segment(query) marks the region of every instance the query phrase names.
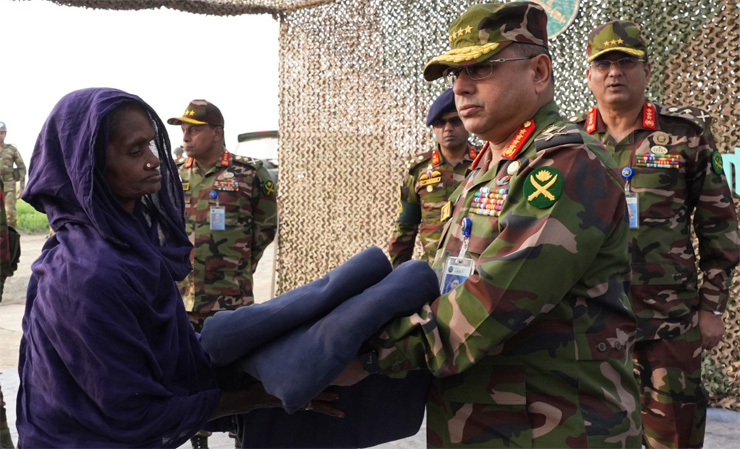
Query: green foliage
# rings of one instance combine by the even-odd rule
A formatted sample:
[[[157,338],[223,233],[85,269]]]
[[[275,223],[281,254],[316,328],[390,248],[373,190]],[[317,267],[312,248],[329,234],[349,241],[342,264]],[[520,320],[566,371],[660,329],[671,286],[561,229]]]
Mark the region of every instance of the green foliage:
[[[17,202],[16,213],[17,211],[17,231],[25,233],[49,233],[49,225],[46,215],[35,210],[34,208],[24,201],[19,199]]]

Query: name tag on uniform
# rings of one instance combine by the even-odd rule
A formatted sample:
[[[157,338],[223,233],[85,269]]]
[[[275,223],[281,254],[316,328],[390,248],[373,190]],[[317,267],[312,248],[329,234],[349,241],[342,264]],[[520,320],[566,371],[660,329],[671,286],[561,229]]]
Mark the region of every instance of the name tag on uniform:
[[[426,179],[420,181],[420,186],[425,186],[438,183],[441,182],[441,177],[436,177],[432,178]]]
[[[225,230],[225,208],[222,206],[212,206],[210,209],[210,230]]]

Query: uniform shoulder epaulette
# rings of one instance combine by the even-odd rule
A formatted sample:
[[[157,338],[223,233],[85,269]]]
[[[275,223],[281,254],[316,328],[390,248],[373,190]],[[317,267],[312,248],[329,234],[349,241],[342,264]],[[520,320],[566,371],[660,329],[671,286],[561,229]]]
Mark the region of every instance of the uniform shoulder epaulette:
[[[583,112],[583,113],[573,116],[569,117],[569,121],[573,123],[578,124],[585,123],[587,119],[588,115],[588,112]]]
[[[681,106],[661,105],[658,109],[658,114],[665,116],[680,118],[689,121],[702,130],[709,128],[714,120],[714,118],[706,112],[698,108],[687,106]]]
[[[433,151],[428,151],[409,157],[406,161],[406,166],[409,172],[409,173],[413,172],[416,168],[432,158]]]
[[[18,151],[16,147],[14,145],[10,144],[6,144],[4,145],[7,149],[8,148]]]
[[[540,135],[535,138],[535,145],[537,150],[539,151],[543,149],[567,144],[580,143],[584,142],[582,134],[583,130],[578,125],[565,123],[566,124],[553,124],[546,128]]]
[[[233,155],[233,162],[243,165],[247,165],[252,167],[256,169],[260,168],[263,164],[262,160],[250,157],[238,155]]]

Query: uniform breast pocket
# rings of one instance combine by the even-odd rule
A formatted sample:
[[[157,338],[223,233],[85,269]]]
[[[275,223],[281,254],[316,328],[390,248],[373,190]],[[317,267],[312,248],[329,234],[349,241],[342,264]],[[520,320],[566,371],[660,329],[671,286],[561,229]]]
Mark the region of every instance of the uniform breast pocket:
[[[225,222],[227,227],[233,227],[238,225],[241,206],[241,199],[238,191],[218,191],[218,205],[224,207],[226,221]]]
[[[670,219],[684,206],[684,201],[677,201],[686,198],[686,191],[685,176],[683,168],[668,168],[636,167],[631,182],[631,187],[633,191],[639,194],[640,221],[647,219]]]
[[[476,214],[470,214],[469,216],[472,221],[472,225],[470,241],[468,249],[469,252],[477,256],[483,253],[486,248],[488,248],[499,234],[498,229],[499,220],[497,216],[484,216]]]

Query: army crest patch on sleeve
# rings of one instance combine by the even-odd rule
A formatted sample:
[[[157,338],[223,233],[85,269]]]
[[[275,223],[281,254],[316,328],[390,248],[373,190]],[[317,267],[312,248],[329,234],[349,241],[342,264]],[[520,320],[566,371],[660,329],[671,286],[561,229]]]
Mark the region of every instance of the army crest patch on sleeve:
[[[715,173],[720,174],[724,171],[722,156],[721,156],[720,152],[715,150],[712,154],[712,167],[715,172]]]
[[[540,167],[529,174],[525,181],[523,190],[528,203],[537,208],[544,209],[553,205],[559,198],[563,189],[563,183],[562,174],[556,169],[552,167]]]

